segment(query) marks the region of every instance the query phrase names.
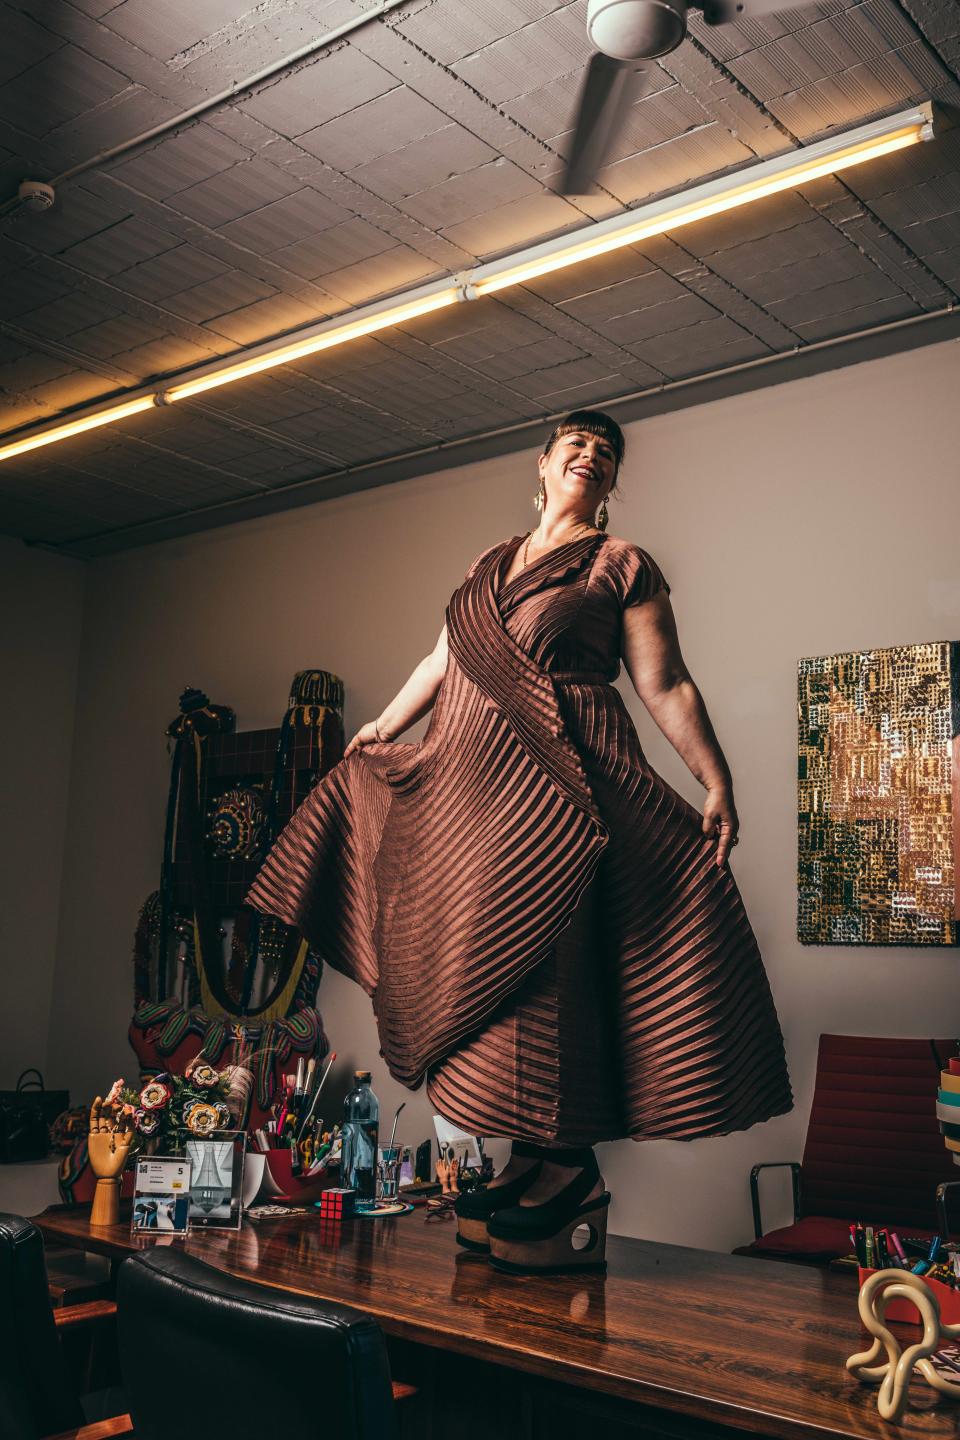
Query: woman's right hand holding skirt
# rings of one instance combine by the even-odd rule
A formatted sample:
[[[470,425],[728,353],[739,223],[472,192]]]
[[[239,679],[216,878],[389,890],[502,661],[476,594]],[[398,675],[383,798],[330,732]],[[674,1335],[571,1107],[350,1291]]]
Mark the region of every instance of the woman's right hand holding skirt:
[[[378,720],[367,723],[355,734],[346,747],[342,758],[346,759],[354,750],[359,749],[366,745],[376,743],[387,743],[388,737],[382,730],[378,732]]]

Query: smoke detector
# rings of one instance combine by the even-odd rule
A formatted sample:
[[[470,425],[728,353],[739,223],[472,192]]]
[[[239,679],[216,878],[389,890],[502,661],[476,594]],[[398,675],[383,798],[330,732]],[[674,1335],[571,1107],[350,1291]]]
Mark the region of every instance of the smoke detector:
[[[25,208],[35,213],[39,213],[49,210],[54,204],[56,196],[53,187],[47,183],[35,180],[25,180],[20,183],[18,190],[18,196]]]

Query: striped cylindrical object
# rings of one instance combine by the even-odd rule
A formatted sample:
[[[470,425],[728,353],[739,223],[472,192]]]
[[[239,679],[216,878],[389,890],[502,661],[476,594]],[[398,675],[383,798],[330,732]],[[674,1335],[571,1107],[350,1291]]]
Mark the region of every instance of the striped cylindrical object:
[[[947,1070],[941,1071],[940,1084],[937,1101],[937,1115],[940,1131],[944,1138],[944,1144],[947,1150],[952,1153],[953,1163],[960,1165],[960,1057],[951,1057]]]

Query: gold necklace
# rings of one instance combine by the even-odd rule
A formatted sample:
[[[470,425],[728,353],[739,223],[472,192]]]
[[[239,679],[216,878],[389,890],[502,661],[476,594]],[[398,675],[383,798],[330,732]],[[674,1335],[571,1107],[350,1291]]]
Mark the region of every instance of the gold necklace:
[[[528,554],[530,542],[532,540],[534,532],[530,532],[524,545],[522,557],[522,568],[526,568],[528,561]],[[584,522],[580,522],[580,529],[589,530],[593,528]],[[547,552],[560,546],[553,546],[545,547],[543,553],[549,553]],[[560,541],[560,545],[573,542]]]

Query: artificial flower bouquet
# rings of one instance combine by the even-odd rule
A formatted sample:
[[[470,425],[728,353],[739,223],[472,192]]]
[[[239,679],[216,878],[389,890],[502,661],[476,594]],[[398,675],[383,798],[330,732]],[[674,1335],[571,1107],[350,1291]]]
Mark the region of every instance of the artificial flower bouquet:
[[[192,1136],[207,1136],[218,1130],[243,1128],[252,1086],[252,1073],[241,1065],[232,1065],[219,1071],[199,1056],[187,1065],[184,1075],[160,1073],[145,1081],[139,1090],[128,1087],[122,1078],[115,1082],[104,1103],[105,1111],[112,1108],[119,1122],[135,1134],[131,1150],[137,1154],[148,1148],[159,1154],[182,1153],[186,1139]]]

